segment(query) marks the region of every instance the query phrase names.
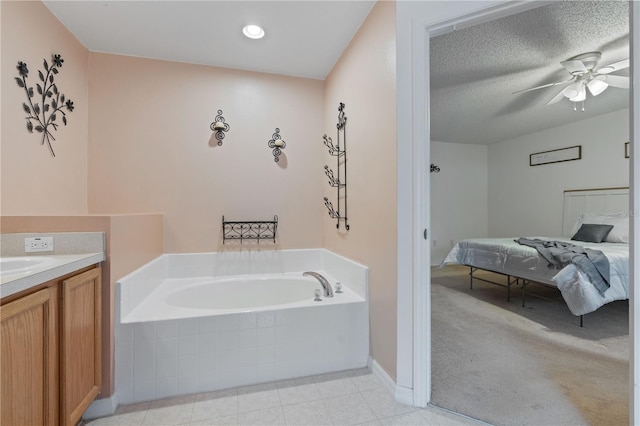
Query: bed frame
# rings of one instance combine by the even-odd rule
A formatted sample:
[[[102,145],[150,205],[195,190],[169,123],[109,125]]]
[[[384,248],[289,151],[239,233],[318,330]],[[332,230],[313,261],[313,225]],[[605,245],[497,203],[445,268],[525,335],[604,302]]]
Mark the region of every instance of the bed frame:
[[[562,236],[570,236],[574,225],[580,214],[585,213],[612,214],[629,213],[629,187],[614,187],[612,188],[578,189],[564,191]],[[552,301],[553,300],[535,293],[527,293],[527,286],[534,284],[557,289],[555,285],[499,272],[467,265],[470,269],[469,275],[470,279],[470,289],[473,289],[473,279],[480,281],[507,288],[507,301],[511,301],[511,285],[521,286],[522,307],[525,307],[526,295]],[[505,276],[507,280],[506,284],[475,276],[474,273],[479,270]],[[583,327],[584,315],[580,315],[580,327]]]

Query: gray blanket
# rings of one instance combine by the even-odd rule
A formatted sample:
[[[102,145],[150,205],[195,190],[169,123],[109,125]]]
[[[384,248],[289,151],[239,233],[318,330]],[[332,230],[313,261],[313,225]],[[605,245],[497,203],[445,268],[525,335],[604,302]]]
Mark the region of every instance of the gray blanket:
[[[569,264],[575,264],[579,269],[585,273],[589,280],[601,294],[609,288],[610,269],[609,262],[607,258],[602,251],[591,249],[565,242],[559,241],[549,241],[534,239],[520,238],[515,240],[517,243],[535,248],[542,257],[549,262],[549,266],[560,270]]]

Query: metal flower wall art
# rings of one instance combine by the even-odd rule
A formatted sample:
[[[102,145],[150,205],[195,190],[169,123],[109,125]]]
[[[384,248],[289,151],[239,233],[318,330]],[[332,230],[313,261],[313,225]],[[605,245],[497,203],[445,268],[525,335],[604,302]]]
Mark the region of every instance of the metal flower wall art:
[[[19,61],[17,67],[19,75],[15,79],[19,87],[24,88],[28,101],[23,103],[23,110],[27,114],[26,118],[27,122],[26,126],[29,133],[37,132],[42,134],[41,145],[47,144],[52,156],[56,157],[51,142],[55,140],[52,132],[58,129],[57,119],[61,117],[62,124],[67,125],[67,112],[71,113],[74,109],[73,101],[65,98],[65,95],[60,92],[54,80],[54,76],[58,74],[64,61],[59,54],[53,54],[50,65],[45,58],[43,62],[44,71],[38,70],[39,83],[36,83],[36,91],[26,83],[29,71],[26,63]]]

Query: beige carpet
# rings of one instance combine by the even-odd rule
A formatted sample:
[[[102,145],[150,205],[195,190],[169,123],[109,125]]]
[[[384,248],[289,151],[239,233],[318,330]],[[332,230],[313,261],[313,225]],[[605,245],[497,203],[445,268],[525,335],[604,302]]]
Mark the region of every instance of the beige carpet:
[[[511,302],[506,301],[507,289],[475,280],[473,290],[469,289],[468,267],[448,266],[444,268],[432,268],[432,404],[497,425],[628,425],[629,366],[628,305],[627,301],[611,303],[584,317],[584,328],[579,327],[579,319],[571,314],[557,290],[536,286],[537,292],[557,300],[552,301],[528,297],[525,309],[521,306],[520,289],[512,287]],[[481,271],[480,275],[501,281],[503,277]]]

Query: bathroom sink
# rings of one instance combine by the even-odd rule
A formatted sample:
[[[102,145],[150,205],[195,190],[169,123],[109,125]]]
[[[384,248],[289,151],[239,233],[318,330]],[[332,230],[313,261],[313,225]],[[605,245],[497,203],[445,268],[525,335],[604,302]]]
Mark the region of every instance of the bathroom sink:
[[[38,268],[46,267],[55,263],[55,259],[51,257],[41,256],[14,256],[10,257],[6,257],[0,258],[0,275],[12,274],[26,272]]]

